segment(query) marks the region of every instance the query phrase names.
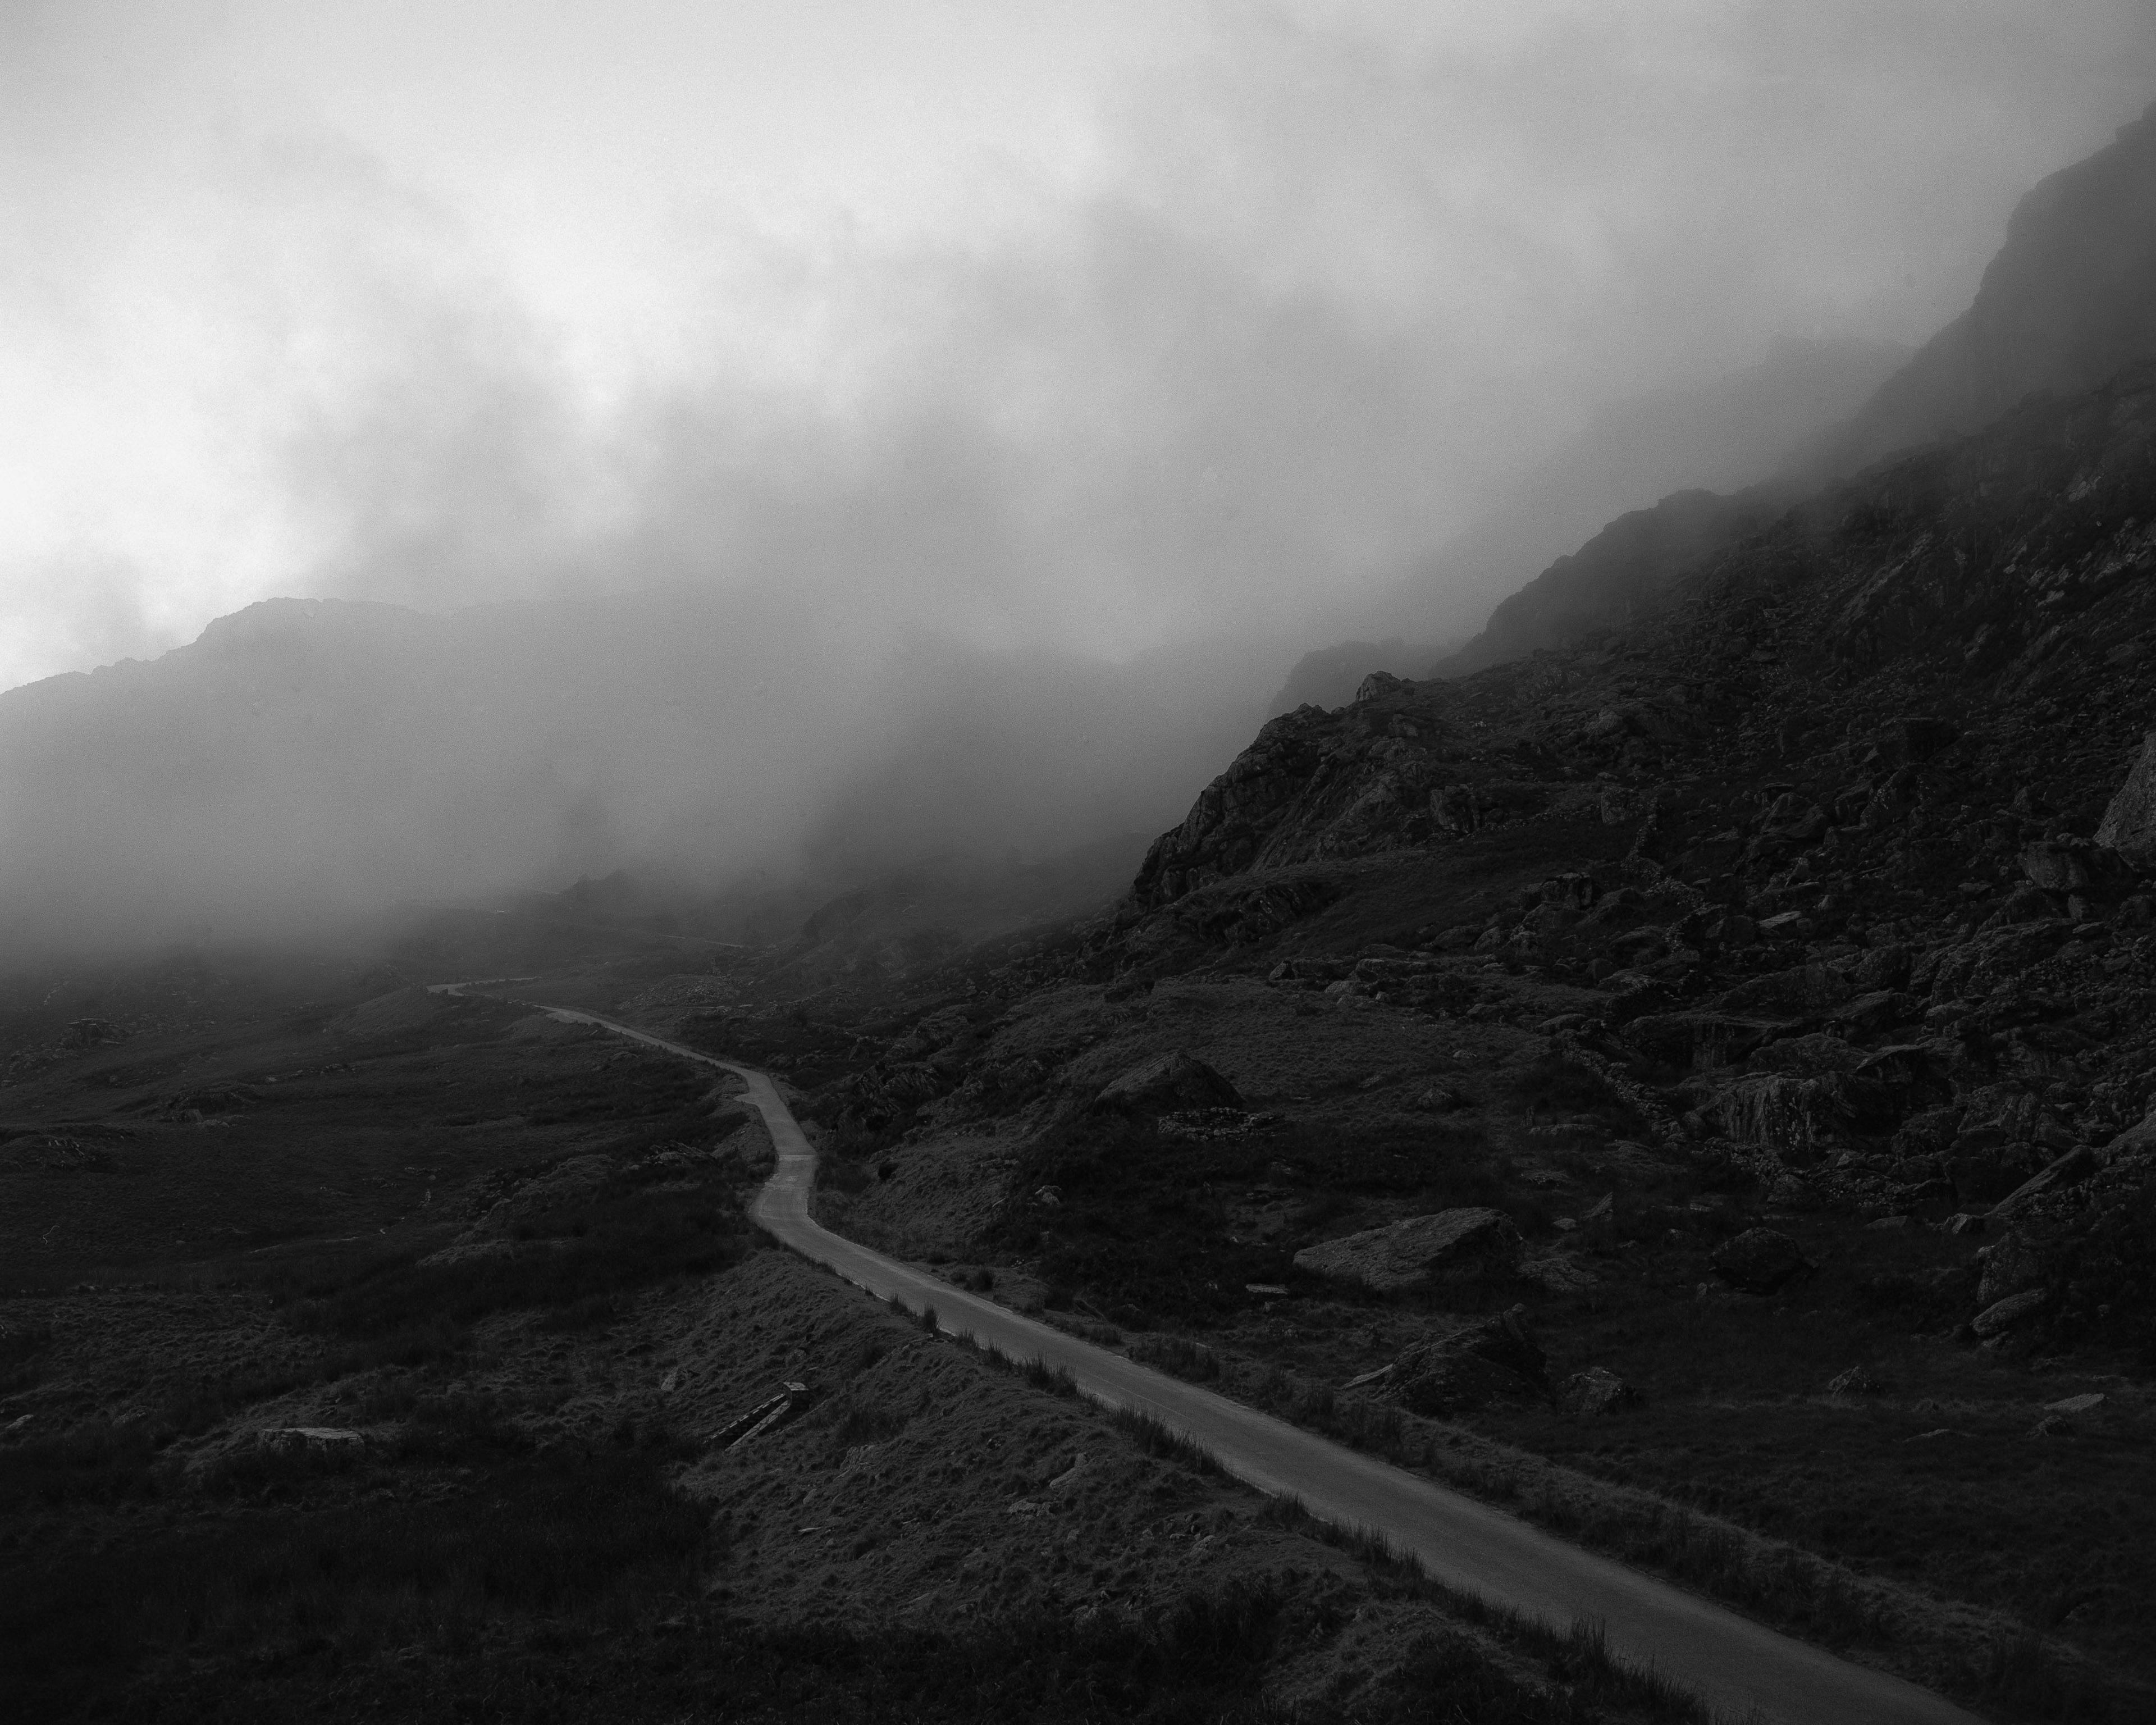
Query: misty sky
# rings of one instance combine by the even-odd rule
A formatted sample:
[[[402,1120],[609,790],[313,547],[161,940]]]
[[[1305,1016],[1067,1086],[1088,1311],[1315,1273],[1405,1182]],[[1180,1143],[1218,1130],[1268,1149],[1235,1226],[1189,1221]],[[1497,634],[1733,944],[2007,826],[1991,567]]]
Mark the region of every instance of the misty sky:
[[[2090,152],[2156,95],[2156,9],[2143,0],[1437,0],[1239,5],[1096,0],[0,0],[0,685],[176,645],[213,617],[272,593],[367,596],[427,606],[684,580],[805,592],[874,636],[940,632],[983,643],[1053,642],[1108,655],[1211,631],[1308,629],[1463,524],[1481,490],[1608,398],[1750,364],[1785,333],[1922,338],[1967,302],[2015,199],[2039,177]]]

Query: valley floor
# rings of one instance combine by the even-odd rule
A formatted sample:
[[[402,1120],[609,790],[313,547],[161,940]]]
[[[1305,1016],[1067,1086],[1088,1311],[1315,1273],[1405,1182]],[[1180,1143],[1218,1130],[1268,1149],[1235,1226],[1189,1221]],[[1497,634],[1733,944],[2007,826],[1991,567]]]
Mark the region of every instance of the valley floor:
[[[1596,1645],[1491,1620],[1390,1561],[1225,1480],[1158,1428],[1107,1415],[1057,1382],[941,1337],[758,1240],[742,1205],[769,1164],[768,1140],[708,1073],[511,1007],[430,995],[383,976],[198,963],[182,973],[105,978],[96,1000],[109,1034],[84,1050],[18,1017],[13,1080],[0,1095],[0,1250],[16,1285],[0,1292],[0,1651],[7,1689],[38,1718],[860,1719],[1424,1717],[1435,1703],[1493,1720],[1686,1719],[1683,1697],[1612,1666]],[[778,1420],[738,1442],[747,1416],[770,1404]]]

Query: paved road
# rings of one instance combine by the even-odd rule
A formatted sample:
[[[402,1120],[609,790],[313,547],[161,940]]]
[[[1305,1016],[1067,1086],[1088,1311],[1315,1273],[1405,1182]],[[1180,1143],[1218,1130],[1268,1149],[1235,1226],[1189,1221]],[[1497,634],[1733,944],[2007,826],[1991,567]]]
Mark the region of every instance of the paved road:
[[[777,1239],[881,1298],[935,1310],[944,1331],[963,1332],[1017,1359],[1039,1358],[1070,1373],[1082,1391],[1102,1403],[1148,1413],[1205,1447],[1234,1475],[1268,1493],[1294,1496],[1326,1521],[1378,1531],[1447,1584],[1563,1627],[1579,1619],[1600,1620],[1613,1652],[1679,1677],[1734,1722],[1753,1717],[1778,1725],[1976,1725],[1975,1717],[1928,1691],[1770,1630],[1721,1607],[1546,1534],[1511,1515],[1025,1317],[824,1230],[808,1214],[817,1155],[767,1075],[590,1014],[547,1007],[555,1018],[601,1026],[639,1042],[740,1076],[767,1124],[778,1153],[777,1169],[757,1196],[754,1215]]]

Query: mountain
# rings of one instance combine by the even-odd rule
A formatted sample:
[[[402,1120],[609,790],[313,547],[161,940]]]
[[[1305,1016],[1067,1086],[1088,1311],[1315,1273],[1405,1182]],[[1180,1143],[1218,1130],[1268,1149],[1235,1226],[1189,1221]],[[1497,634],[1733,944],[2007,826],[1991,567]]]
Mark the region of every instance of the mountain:
[[[1452,675],[1624,624],[1660,600],[1693,562],[1760,528],[1798,497],[1897,450],[1979,429],[2035,391],[2086,392],[2129,362],[2156,353],[2156,105],[2099,153],[2045,180],[2023,198],[1969,309],[1885,380],[1852,416],[1785,448],[1779,472],[1761,467],[1743,477],[1764,481],[1718,497],[1695,489],[1620,517],[1495,608],[1486,630],[1440,669]],[[1655,415],[1640,415],[1640,435],[1652,439]],[[1824,398],[1815,390],[1804,401],[1806,412]],[[1762,390],[1786,382],[1761,377]]]
[[[2020,201],[1971,305],[1883,384],[1861,411],[1799,453],[1792,465],[1795,478],[1812,480],[1851,472],[1892,451],[1980,427],[2034,391],[2073,393],[2090,388],[2131,361],[2156,354],[2156,103],[2102,151],[2041,182]]]
[[[1375,670],[1401,675],[1419,671],[1450,650],[1447,646],[1414,644],[1395,635],[1382,642],[1351,641],[1306,653],[1295,665],[1268,709],[1267,717],[1308,704],[1329,708],[1348,705],[1363,680]]]
[[[1650,508],[1630,511],[1609,523],[1573,554],[1562,557],[1495,608],[1482,632],[1454,654],[1435,661],[1429,675],[1455,675],[1533,653],[1539,648],[1576,643],[1600,630],[1621,626],[1663,603],[1672,582],[1695,560],[1770,523],[1791,500],[1776,486],[1759,485],[1727,496],[1701,489],[1672,493]]]
[[[804,840],[803,855],[820,869],[865,875],[896,860],[950,852],[1039,860],[1110,838],[1154,830],[1186,801],[1189,785],[1226,763],[1263,716],[1262,690],[1281,656],[1274,641],[1222,640],[1158,647],[1114,665],[1040,647],[990,654],[940,641],[916,644],[892,656],[877,673],[879,728],[834,786]]]
[[[1068,655],[993,653],[931,643],[901,650],[857,643],[800,605],[675,592],[572,603],[485,606],[439,617],[385,605],[275,599],[217,621],[196,642],[160,658],[47,680],[0,696],[0,940],[12,952],[167,938],[183,932],[290,932],[402,901],[469,899],[608,875],[625,865],[665,880],[676,906],[757,866],[808,873],[824,897],[920,858],[1039,859],[1156,827],[1229,757],[1257,719],[1278,649],[1268,644],[1163,650],[1120,666]]]
[[[1373,676],[1345,711],[1301,711],[1276,718],[1150,852],[1133,888],[1138,905],[1164,907],[1267,870],[1448,842],[1491,825],[1666,812],[1665,850],[1699,825],[1758,830],[1758,786],[1796,772],[1839,778],[1820,804],[1840,811],[1810,836],[1840,829],[1852,848],[1902,826],[1891,798],[1885,824],[1861,825],[1872,793],[1901,762],[1887,735],[1911,712],[1941,717],[1969,737],[1963,752],[1996,797],[2021,792],[2092,830],[2156,710],[2156,659],[2143,645],[2156,610],[2156,365],[2143,365],[2084,397],[2035,399],[1980,434],[1907,457],[1830,488],[1748,539],[1694,562],[1662,607],[1590,649],[1550,651],[1448,683]]]
[[[1501,490],[1479,519],[1409,575],[1378,609],[1431,639],[1457,631],[1463,617],[1504,598],[1615,519],[1679,490],[1732,490],[1768,480],[1787,460],[1792,449],[1852,413],[1909,355],[1899,345],[1861,340],[1789,340],[1779,343],[1758,364],[1691,386],[1662,390],[1604,404],[1563,445]]]

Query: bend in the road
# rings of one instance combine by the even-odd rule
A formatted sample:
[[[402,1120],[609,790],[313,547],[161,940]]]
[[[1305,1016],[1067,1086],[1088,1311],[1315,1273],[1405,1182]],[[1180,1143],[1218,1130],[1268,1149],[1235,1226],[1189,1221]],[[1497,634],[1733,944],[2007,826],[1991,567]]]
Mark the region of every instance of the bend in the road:
[[[587,1024],[742,1078],[773,1139],[777,1166],[754,1202],[754,1218],[779,1241],[881,1299],[937,1312],[939,1328],[1067,1373],[1092,1399],[1147,1414],[1209,1451],[1230,1474],[1271,1495],[1293,1495],[1323,1521],[1379,1532],[1445,1584],[1562,1628],[1584,1618],[1600,1623],[1612,1652],[1685,1682],[1728,1717],[1798,1725],[1979,1725],[1975,1717],[1933,1692],[1774,1631],[1704,1599],[1566,1543],[1481,1502],[1075,1337],[828,1231],[809,1213],[818,1155],[768,1075],[592,1013],[519,1000],[563,1022]],[[487,984],[435,984],[439,992],[462,992]]]

